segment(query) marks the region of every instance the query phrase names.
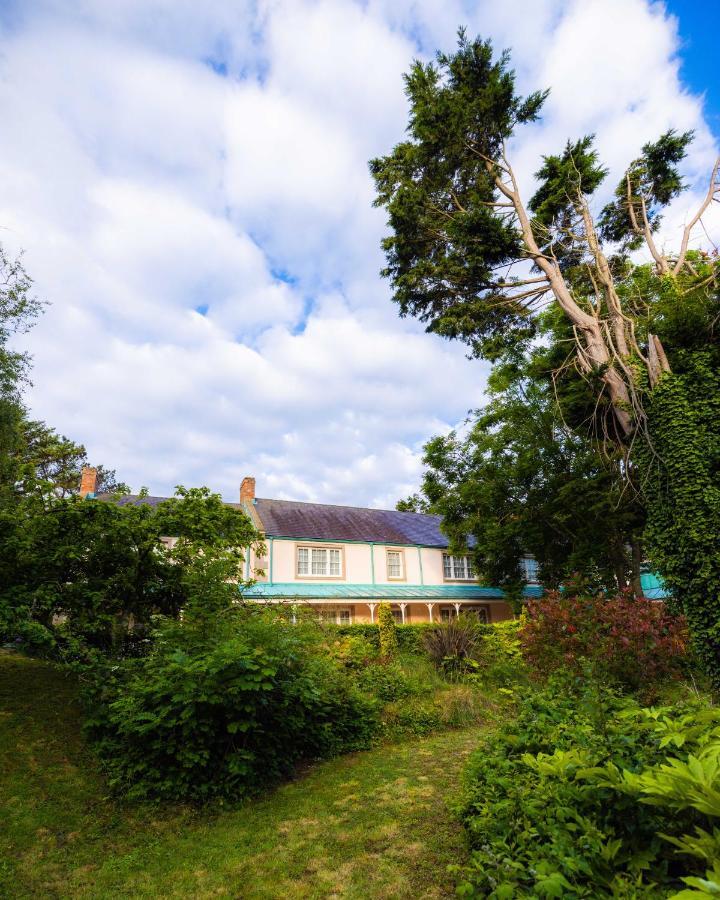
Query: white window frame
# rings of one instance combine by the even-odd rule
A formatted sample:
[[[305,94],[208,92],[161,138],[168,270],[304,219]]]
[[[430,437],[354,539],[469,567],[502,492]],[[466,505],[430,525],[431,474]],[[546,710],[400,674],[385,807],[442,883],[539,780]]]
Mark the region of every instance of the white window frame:
[[[320,622],[340,625],[353,624],[353,616],[352,609],[348,607],[322,607],[318,606],[318,618]]]
[[[531,554],[525,554],[520,561],[522,574],[526,584],[539,584],[539,569],[537,561]],[[534,563],[534,575],[530,571],[530,567],[527,563]]]
[[[344,580],[344,554],[342,546],[321,546],[310,544],[297,544],[295,558],[295,574],[297,579],[324,580]],[[332,572],[334,562],[337,567],[337,572]],[[324,563],[320,562],[324,557]]]
[[[446,581],[456,581],[475,582],[477,578],[469,556],[465,555],[455,556],[449,553],[443,552],[443,579]]]
[[[388,581],[401,581],[405,580],[405,565],[404,552],[400,549],[386,548],[386,573]],[[399,574],[390,574],[390,555],[396,555],[399,563]]]

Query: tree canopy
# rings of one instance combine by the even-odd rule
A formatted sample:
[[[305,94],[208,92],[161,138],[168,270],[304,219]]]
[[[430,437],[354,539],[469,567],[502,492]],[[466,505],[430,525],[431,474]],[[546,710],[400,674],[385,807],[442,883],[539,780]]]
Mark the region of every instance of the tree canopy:
[[[472,353],[507,369],[542,345],[551,365],[552,396],[534,375],[520,395],[509,388],[482,413],[468,439],[441,439],[428,445],[426,495],[443,508],[457,533],[475,531],[490,550],[496,534],[504,538],[484,563],[492,571],[516,526],[520,533],[513,551],[534,542],[533,518],[518,517],[518,495],[525,511],[541,496],[556,498],[539,551],[549,572],[558,513],[572,521],[578,499],[592,514],[601,547],[637,534],[634,506],[648,508],[647,547],[686,613],[706,665],[720,685],[720,548],[713,522],[720,514],[717,486],[719,429],[711,399],[718,389],[717,322],[720,270],[717,249],[695,250],[690,244],[710,204],[720,201],[720,158],[713,164],[703,201],[687,218],[677,248],[669,251],[655,239],[665,209],[685,188],[680,169],[693,135],[671,129],[642,147],[621,178],[609,202],[600,208],[596,197],[608,174],[589,134],[569,139],[560,153],[551,149],[538,162],[535,193],[524,198],[509,148],[520,129],[540,117],[547,90],[519,97],[508,53],[494,55],[491,44],[460,32],[457,50],[430,63],[416,62],[404,79],[410,108],[406,139],[369,165],[377,187],[376,205],[386,208],[390,231],[384,242],[388,276],[400,314],[417,316],[431,332],[468,343]],[[590,495],[604,482],[605,500],[596,504]],[[634,489],[639,501],[626,507],[623,498]],[[598,559],[591,542],[585,541],[583,553]],[[646,264],[636,255],[642,247],[653,262]],[[535,418],[532,429],[522,415]]]

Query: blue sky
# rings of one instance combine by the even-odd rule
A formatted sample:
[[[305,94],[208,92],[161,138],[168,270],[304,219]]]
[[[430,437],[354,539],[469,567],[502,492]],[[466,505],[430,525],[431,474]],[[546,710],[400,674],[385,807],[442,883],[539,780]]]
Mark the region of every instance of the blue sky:
[[[720,139],[720,81],[718,77],[717,55],[718,49],[717,22],[720,15],[720,4],[716,2],[703,3],[696,0],[671,0],[667,4],[668,11],[677,18],[679,23],[681,68],[680,73],[683,81],[692,91],[705,95],[706,120],[716,137]],[[710,13],[714,6],[714,16]]]
[[[664,5],[643,0],[444,0],[203,0],[32,0],[0,0],[0,116],[0,239],[12,250],[25,249],[25,262],[49,308],[26,342],[34,357],[34,386],[28,396],[31,413],[87,446],[91,459],[115,468],[126,482],[165,494],[177,484],[206,485],[234,500],[243,475],[256,476],[259,495],[387,507],[418,487],[423,442],[462,423],[468,410],[482,404],[487,367],[466,359],[464,347],[425,334],[417,321],[399,319],[380,274],[385,215],[372,207],[373,189],[366,163],[402,138],[407,116],[401,78],[415,56],[452,48],[459,23],[511,49],[521,91],[551,87],[543,121],[517,136],[511,150],[526,196],[541,153],[557,151],[567,139],[594,132],[612,184],[643,144],[670,127],[697,132],[684,172],[691,189],[666,216],[662,241],[674,242],[684,217],[703,191],[717,148],[718,99],[707,18],[692,3]],[[717,219],[707,218],[709,232],[717,233]]]

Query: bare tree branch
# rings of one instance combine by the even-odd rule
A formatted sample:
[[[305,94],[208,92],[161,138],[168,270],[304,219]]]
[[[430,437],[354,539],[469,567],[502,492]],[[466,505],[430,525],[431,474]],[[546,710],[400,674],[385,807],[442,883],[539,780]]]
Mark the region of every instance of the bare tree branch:
[[[712,202],[716,194],[720,193],[720,182],[718,179],[718,174],[720,170],[720,156],[714,164],[707,193],[699,209],[684,229],[679,255],[675,265],[672,271],[674,275],[679,274],[685,262],[689,242],[692,230],[700,219],[703,214]]]

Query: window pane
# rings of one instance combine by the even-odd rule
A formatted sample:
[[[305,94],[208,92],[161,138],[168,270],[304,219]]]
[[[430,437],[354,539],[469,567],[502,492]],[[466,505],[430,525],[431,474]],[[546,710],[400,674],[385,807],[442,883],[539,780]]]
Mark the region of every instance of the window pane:
[[[350,610],[339,610],[337,620],[339,624],[351,624],[351,617]]]
[[[453,557],[453,569],[454,575],[452,576],[456,579],[465,579],[465,561],[464,557]]]
[[[340,550],[336,549],[331,549],[328,551],[329,555],[329,575],[334,576],[340,576],[341,572],[340,567]]]
[[[443,554],[443,569],[445,578],[452,578],[452,557],[447,554]]]
[[[324,549],[319,549],[313,548],[311,552],[312,566],[312,575],[323,575],[327,574],[327,551]]]
[[[447,608],[441,608],[440,613],[440,617],[442,622],[446,622],[450,621],[451,617],[451,610]]]
[[[297,567],[297,575],[305,575],[309,574],[308,549],[306,548],[298,548]]]
[[[389,578],[401,578],[402,576],[401,556],[400,552],[394,551],[387,551],[387,572]]]
[[[538,572],[539,568],[537,560],[531,557],[524,557],[522,560],[522,571],[526,582],[537,582],[538,578]]]
[[[470,557],[466,557],[467,566],[468,578],[472,579],[476,578],[475,570]]]

